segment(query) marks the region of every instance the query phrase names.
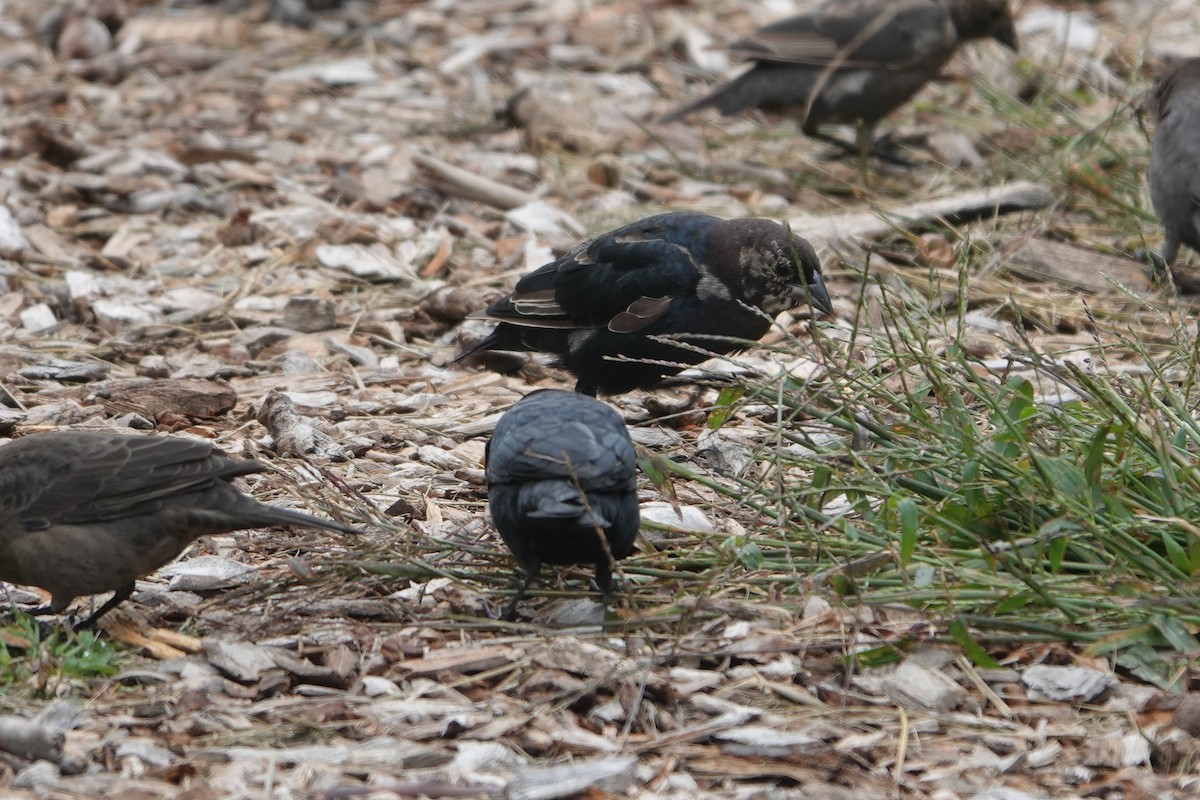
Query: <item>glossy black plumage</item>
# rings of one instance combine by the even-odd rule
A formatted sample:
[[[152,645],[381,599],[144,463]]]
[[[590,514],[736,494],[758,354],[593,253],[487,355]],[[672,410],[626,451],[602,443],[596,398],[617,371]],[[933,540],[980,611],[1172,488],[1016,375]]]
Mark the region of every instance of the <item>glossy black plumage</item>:
[[[500,536],[526,572],[526,579],[505,614],[511,619],[521,598],[544,564],[595,564],[596,583],[607,598],[611,587],[611,564],[631,554],[639,527],[639,510],[636,493],[636,457],[624,420],[612,408],[593,398],[560,390],[538,390],[523,398],[501,417],[486,450],[486,475],[490,512]]]
[[[710,353],[724,354],[738,351],[767,332],[772,318],[808,298],[819,311],[833,313],[815,252],[805,239],[791,234],[784,225],[765,219],[725,220],[695,212],[674,212],[649,217],[596,237],[521,279],[512,293],[473,316],[496,320],[500,323],[488,337],[461,352],[458,360],[481,350],[543,351],[557,356],[560,364],[577,377],[577,392],[610,394],[657,386],[686,367],[706,360],[707,354],[651,338],[676,335]]]
[[[778,21],[731,46],[735,53],[754,63],[749,70],[705,96],[662,117],[666,123],[710,106],[727,116],[752,108],[796,115],[805,134],[822,138],[817,128],[829,124],[858,124],[860,151],[870,147],[874,124],[909,99],[939,72],[963,42],[989,36],[1016,51],[1017,38],[1008,0],[828,0],[811,12]]]
[[[28,435],[0,448],[0,580],[43,588],[51,593],[52,601],[46,611],[61,612],[78,596],[114,591],[115,595],[78,627],[88,627],[132,593],[136,580],[171,561],[198,537],[245,528],[288,525],[358,534],[352,527],[299,512],[264,505],[231,486],[233,478],[266,469],[260,462],[226,456],[207,442],[177,437],[144,436],[84,431],[63,431]]]
[[[1149,178],[1151,199],[1164,227],[1163,260],[1168,267],[1175,263],[1181,243],[1200,253],[1200,58],[1189,58],[1170,65],[1156,80],[1153,92],[1152,105],[1156,122],[1150,162]]]

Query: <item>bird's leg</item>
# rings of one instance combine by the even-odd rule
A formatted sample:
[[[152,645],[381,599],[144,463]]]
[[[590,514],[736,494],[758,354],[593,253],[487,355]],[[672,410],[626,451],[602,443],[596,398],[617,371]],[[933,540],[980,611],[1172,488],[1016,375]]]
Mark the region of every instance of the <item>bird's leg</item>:
[[[1147,265],[1150,271],[1152,280],[1158,283],[1166,283],[1171,272],[1170,265],[1162,255],[1147,248],[1137,248],[1132,255],[1135,260]]]
[[[541,565],[540,562],[536,560],[529,564],[523,565],[526,571],[526,576],[500,618],[505,621],[512,621],[516,619],[517,606],[539,574]]]
[[[860,168],[865,175],[869,175],[869,158],[874,145],[873,126],[860,122],[856,127],[856,145],[859,157]]]
[[[858,146],[831,134],[824,133],[814,126],[812,129],[806,128],[802,129],[803,133],[810,138],[829,144],[836,147],[847,154],[857,154],[859,150]]]
[[[596,562],[595,582],[601,594],[602,603],[607,609],[613,588],[613,581],[610,562]]]
[[[822,132],[815,128],[803,131],[806,136],[834,146],[842,150],[844,154],[857,156],[860,160],[863,170],[867,171],[869,159],[873,157],[896,166],[910,168],[914,166],[911,161],[886,150],[878,148],[873,134],[874,125],[860,124],[857,129],[854,143],[848,142],[836,136]]]
[[[598,387],[594,384],[580,379],[576,384],[574,391],[577,393],[592,397],[596,397],[598,392]]]
[[[73,628],[75,632],[93,629],[100,618],[131,596],[135,588],[135,583],[130,583],[116,591],[111,598],[107,601],[97,610],[81,622],[77,623]]]

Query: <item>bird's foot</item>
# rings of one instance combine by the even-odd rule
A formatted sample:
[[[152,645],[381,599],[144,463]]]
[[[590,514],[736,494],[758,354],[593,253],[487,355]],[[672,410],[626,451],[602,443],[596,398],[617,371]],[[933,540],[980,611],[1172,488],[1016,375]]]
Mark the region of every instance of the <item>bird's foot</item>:
[[[906,171],[913,169],[917,166],[915,162],[901,155],[898,142],[890,131],[870,141],[867,153],[868,156]]]
[[[1177,264],[1169,263],[1162,254],[1152,251],[1147,248],[1139,248],[1131,255],[1134,259],[1147,265],[1151,278],[1156,284],[1173,291],[1183,296],[1191,296],[1200,295],[1200,278],[1195,269],[1183,269]]]
[[[1150,270],[1152,279],[1161,282],[1169,275],[1170,268],[1162,255],[1147,248],[1142,247],[1137,249],[1131,254],[1134,260],[1147,265]]]
[[[501,621],[512,622],[516,621],[517,617],[517,611],[519,603],[523,596],[523,593],[518,593],[509,603],[499,618]]]
[[[833,161],[851,157],[859,158],[865,171],[871,158],[906,170],[916,167],[915,163],[899,154],[889,133],[873,140],[867,139],[864,147],[857,143],[848,141],[836,136],[819,132],[807,132],[808,136],[836,147],[840,152],[831,157]]]
[[[539,573],[541,568],[540,560],[525,565],[526,575],[516,592],[514,596],[499,619],[505,621],[515,621],[517,617],[517,609],[519,604],[529,589]]]

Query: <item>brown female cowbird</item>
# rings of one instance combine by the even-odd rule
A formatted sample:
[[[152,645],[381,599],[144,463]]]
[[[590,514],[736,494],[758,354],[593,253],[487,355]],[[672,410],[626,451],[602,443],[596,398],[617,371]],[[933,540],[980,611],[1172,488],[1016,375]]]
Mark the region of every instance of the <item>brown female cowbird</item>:
[[[1150,162],[1149,178],[1151,198],[1165,230],[1162,259],[1167,267],[1173,265],[1182,243],[1200,252],[1200,58],[1189,58],[1173,64],[1156,80],[1152,96],[1152,107],[1156,122]]]
[[[114,591],[115,595],[76,628],[87,628],[133,593],[136,579],[172,561],[197,537],[245,528],[285,525],[312,527],[355,534],[355,528],[299,512],[264,505],[232,487],[233,478],[266,469],[260,462],[226,456],[207,442],[175,437],[156,437],[82,431],[63,431],[25,436],[0,448],[0,580],[41,587],[53,595],[49,606],[34,613],[59,613],[78,596]]]
[[[828,0],[808,14],[783,19],[732,45],[732,49],[755,66],[702,98],[667,114],[661,121],[670,122],[710,106],[727,116],[752,108],[795,114],[805,135],[843,144],[817,131],[820,126],[830,124],[857,124],[857,150],[864,155],[871,149],[873,128],[879,120],[901,105],[938,74],[962,42],[989,37],[1016,51],[1017,38],[1008,0]]]
[[[597,584],[607,601],[612,585],[611,566],[632,552],[640,521],[636,490],[636,459],[631,439],[621,415],[600,401],[562,390],[538,390],[523,398],[501,417],[486,450],[486,475],[490,512],[500,536],[526,572],[526,578],[504,614],[506,619],[514,618],[517,604],[538,575],[542,564],[594,563]]]
[[[780,224],[766,219],[724,220],[700,213],[674,212],[649,217],[593,238],[521,279],[511,293],[475,315],[501,322],[489,336],[459,354],[457,361],[482,350],[541,351],[553,354],[577,379],[576,391],[588,395],[621,393],[637,388],[652,388],[691,365],[707,360],[709,353],[724,354],[739,351],[768,331],[773,317],[809,298],[817,310],[833,313],[812,245]],[[701,353],[658,338],[672,336],[701,349]]]

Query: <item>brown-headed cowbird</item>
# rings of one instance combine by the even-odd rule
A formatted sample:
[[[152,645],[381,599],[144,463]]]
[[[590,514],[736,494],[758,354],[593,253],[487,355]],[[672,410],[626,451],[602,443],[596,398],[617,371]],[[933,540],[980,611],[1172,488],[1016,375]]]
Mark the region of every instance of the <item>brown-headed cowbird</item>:
[[[521,279],[511,293],[475,315],[501,322],[489,336],[460,353],[457,360],[483,350],[538,351],[552,353],[577,379],[576,391],[589,395],[621,393],[637,388],[653,388],[690,365],[705,361],[710,353],[725,354],[741,350],[768,331],[773,317],[809,298],[818,310],[833,313],[812,245],[780,224],[766,219],[725,220],[695,212],[675,212],[652,216],[598,236]],[[705,353],[656,338],[675,336]]]
[[[207,442],[175,437],[155,437],[84,431],[63,431],[28,435],[0,448],[0,580],[39,587],[51,592],[51,605],[34,613],[62,612],[75,597],[113,591],[114,596],[76,628],[87,628],[133,593],[136,579],[172,561],[197,537],[245,528],[285,525],[310,527],[355,534],[356,528],[302,513],[261,504],[232,486],[233,478],[266,469],[260,462],[226,456]]]
[[[562,390],[538,390],[524,397],[500,418],[486,451],[486,475],[490,511],[498,532],[526,573],[525,580],[504,614],[513,619],[517,604],[537,576],[542,564],[594,563],[597,584],[607,601],[612,582],[611,565],[632,552],[640,521],[636,490],[636,459],[631,439],[621,415],[598,400]]]
[[[1170,65],[1156,80],[1152,96],[1152,108],[1156,122],[1150,162],[1149,177],[1151,200],[1163,224],[1165,235],[1161,258],[1167,267],[1174,265],[1181,243],[1200,253],[1200,58],[1188,58]]]
[[[873,144],[873,128],[878,121],[902,104],[939,73],[961,43],[974,39],[990,37],[1016,51],[1017,38],[1008,0],[828,0],[808,14],[782,19],[733,44],[731,49],[755,64],[747,71],[703,97],[664,116],[662,122],[670,122],[710,106],[727,116],[752,108],[795,114],[805,135],[842,144],[820,133],[819,126],[830,124],[857,124],[857,150],[865,155]]]

